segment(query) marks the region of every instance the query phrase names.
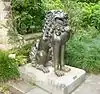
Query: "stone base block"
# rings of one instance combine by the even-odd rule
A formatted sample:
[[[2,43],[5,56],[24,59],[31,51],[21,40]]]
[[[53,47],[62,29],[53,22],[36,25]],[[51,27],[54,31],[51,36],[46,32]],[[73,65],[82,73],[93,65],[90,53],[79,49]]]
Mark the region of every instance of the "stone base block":
[[[61,77],[57,77],[54,72],[54,68],[50,67],[49,66],[50,72],[48,73],[43,73],[42,71],[38,70],[35,68],[30,65],[32,64],[28,64],[20,68],[21,76],[22,78],[32,83],[34,83],[42,89],[46,91],[51,94],[68,94],[72,92],[74,90],[85,80],[85,76],[86,72],[83,70],[76,68],[68,66],[70,69],[71,67],[71,71],[67,73],[65,73],[65,75]]]

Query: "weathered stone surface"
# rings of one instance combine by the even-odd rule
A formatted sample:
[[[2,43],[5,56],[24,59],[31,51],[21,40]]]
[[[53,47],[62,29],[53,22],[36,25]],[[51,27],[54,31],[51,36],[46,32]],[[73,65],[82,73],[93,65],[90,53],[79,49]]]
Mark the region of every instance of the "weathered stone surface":
[[[6,27],[8,26],[6,26],[6,22],[7,22],[7,16],[9,12],[9,10],[7,10],[7,9],[10,6],[10,2],[3,2],[3,0],[0,0],[0,49],[6,50],[9,49],[9,45],[8,45],[8,36],[7,37],[8,29],[7,28],[5,28],[5,25]],[[5,10],[6,9],[6,10]]]
[[[47,92],[42,89],[41,89],[37,87],[33,89],[27,93],[25,94],[51,94]]]
[[[38,86],[47,91],[50,93],[55,94],[68,94],[70,93],[75,89],[84,81],[85,77],[85,71],[83,71],[83,70],[68,66],[71,68],[71,71],[65,74],[65,76],[59,77],[56,76],[54,72],[54,70],[51,66],[50,68],[49,66],[50,72],[45,74],[41,71],[37,70],[37,69],[32,67],[31,64],[28,64],[20,68],[21,76],[23,78],[28,81],[32,83],[34,83]]]
[[[34,88],[36,87],[34,87],[30,84],[22,80],[20,80],[18,81],[11,82],[7,85],[9,85],[9,91],[13,93],[14,94],[24,94],[30,91]]]
[[[78,88],[71,94],[100,94],[100,75],[95,75],[93,74],[89,75],[91,74],[87,75],[85,82]]]
[[[1,26],[0,31],[0,44],[7,44],[8,40],[7,42],[8,39],[7,34],[8,29],[2,26],[3,25],[5,24],[3,22],[5,21],[0,21],[1,24],[0,25]]]

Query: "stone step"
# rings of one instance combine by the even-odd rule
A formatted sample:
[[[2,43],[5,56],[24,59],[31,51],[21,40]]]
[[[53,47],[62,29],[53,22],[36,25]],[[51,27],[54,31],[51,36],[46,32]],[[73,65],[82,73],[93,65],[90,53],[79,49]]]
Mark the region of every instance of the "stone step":
[[[51,94],[47,92],[42,89],[41,89],[38,87],[37,87],[33,89],[27,93],[25,94]]]
[[[13,94],[50,94],[45,91],[41,89],[40,88],[28,83],[29,82],[27,82],[23,80],[16,80],[18,81],[13,81],[9,83],[8,82],[9,87],[9,91]]]
[[[8,84],[9,86],[9,91],[13,93],[14,94],[24,94],[28,92],[34,88],[35,88],[35,87],[28,83],[22,80],[16,80],[18,81],[13,81]]]

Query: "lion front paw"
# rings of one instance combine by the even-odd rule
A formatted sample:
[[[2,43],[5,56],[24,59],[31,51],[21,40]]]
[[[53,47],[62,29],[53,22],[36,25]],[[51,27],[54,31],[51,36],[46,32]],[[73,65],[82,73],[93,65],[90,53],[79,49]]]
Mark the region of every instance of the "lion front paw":
[[[49,69],[48,68],[43,66],[44,65],[38,65],[36,68],[44,72],[44,73],[48,73],[49,71]]]
[[[68,67],[64,67],[63,66],[62,71],[67,72],[71,71],[72,70]]]
[[[42,71],[45,73],[49,73],[50,72],[48,68],[46,67],[44,67]]]
[[[32,63],[32,67],[36,67],[36,64],[34,63]]]
[[[60,77],[64,75],[64,72],[60,70],[56,70],[55,73],[58,77]]]

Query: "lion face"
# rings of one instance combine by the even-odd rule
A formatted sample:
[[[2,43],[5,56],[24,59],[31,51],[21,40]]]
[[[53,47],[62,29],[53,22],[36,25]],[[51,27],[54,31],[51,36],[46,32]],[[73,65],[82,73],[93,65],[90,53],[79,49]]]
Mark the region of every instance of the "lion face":
[[[43,30],[43,39],[51,39],[51,41],[54,33],[58,36],[62,35],[63,32],[67,32],[69,30],[65,28],[68,27],[68,15],[61,10],[52,10],[48,12],[45,18],[45,24]]]

